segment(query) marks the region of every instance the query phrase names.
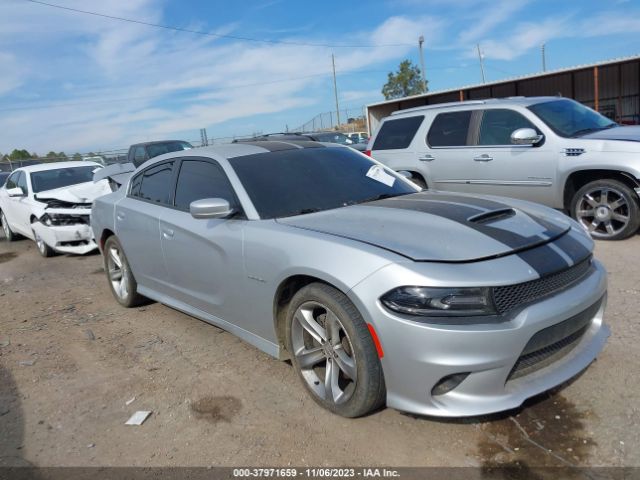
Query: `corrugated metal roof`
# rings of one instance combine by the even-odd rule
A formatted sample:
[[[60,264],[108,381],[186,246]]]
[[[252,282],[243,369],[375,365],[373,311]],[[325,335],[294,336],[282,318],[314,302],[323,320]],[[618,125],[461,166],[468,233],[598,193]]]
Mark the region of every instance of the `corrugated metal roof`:
[[[378,106],[438,95],[451,93],[455,93],[461,90],[466,90],[494,86],[516,81],[538,78],[574,71],[620,63],[636,60],[640,60],[640,55],[633,55],[635,56],[622,57],[594,63],[580,65],[526,75],[507,78],[491,82],[468,85],[459,87],[431,92],[388,100],[367,105],[367,109]]]

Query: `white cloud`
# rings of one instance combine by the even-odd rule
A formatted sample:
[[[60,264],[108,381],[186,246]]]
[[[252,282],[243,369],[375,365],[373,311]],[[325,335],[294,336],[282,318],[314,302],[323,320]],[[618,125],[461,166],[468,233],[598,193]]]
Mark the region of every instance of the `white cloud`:
[[[226,121],[308,106],[318,101],[318,88],[324,88],[331,71],[331,52],[328,48],[224,41],[211,37],[168,31],[53,9],[10,0],[0,6],[0,53],[6,44],[22,52],[25,59],[22,80],[30,81],[29,96],[38,104],[59,106],[43,109],[13,110],[0,116],[0,152],[22,145],[30,150],[83,151],[125,146],[136,141],[180,134],[184,136],[203,127],[211,127]],[[442,33],[442,21],[428,17],[391,17],[374,29],[350,32],[341,38],[303,40],[320,43],[408,43],[422,33],[435,43]],[[361,69],[406,55],[413,47],[388,47],[335,49],[337,69],[341,71]],[[163,24],[159,3],[151,0],[115,0],[91,8],[106,14]],[[4,84],[0,76],[0,100],[4,89],[5,95],[21,85],[14,81]],[[74,8],[88,9],[86,1],[70,0],[64,4]],[[240,26],[232,24],[220,27],[217,33],[229,33]],[[23,99],[12,104],[30,104],[21,88]],[[45,33],[37,36],[28,35],[34,28]],[[344,92],[341,97],[345,100],[356,93]],[[206,29],[201,24],[187,28]]]

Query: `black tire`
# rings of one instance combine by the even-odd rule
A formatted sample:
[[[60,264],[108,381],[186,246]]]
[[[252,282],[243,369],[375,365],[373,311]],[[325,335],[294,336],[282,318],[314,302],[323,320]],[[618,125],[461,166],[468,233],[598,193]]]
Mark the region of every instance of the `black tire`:
[[[0,211],[0,223],[1,223],[5,238],[6,241],[11,242],[17,240],[18,236],[18,235],[13,232],[10,227],[7,221],[6,217],[4,213]]]
[[[53,256],[56,254],[55,250],[45,243],[43,239],[38,236],[36,232],[32,228],[32,231],[37,248],[38,252],[40,253],[42,257],[48,258]]]
[[[120,304],[128,308],[135,307],[145,302],[145,297],[137,293],[137,283],[129,265],[125,254],[120,243],[115,235],[111,235],[105,242],[103,250],[103,256],[104,268],[107,275],[108,284],[113,295]],[[126,294],[123,289],[116,286],[122,284],[122,280],[127,281]],[[117,251],[117,257],[122,266],[118,267],[113,253]]]
[[[414,174],[413,174],[410,180],[423,190],[426,190],[428,187],[426,181],[420,175]]]
[[[356,308],[345,295],[331,286],[321,283],[312,283],[299,290],[291,300],[287,314],[286,345],[291,355],[293,365],[304,386],[311,396],[318,404],[332,412],[344,417],[353,418],[365,415],[383,406],[386,399],[386,390],[382,368],[376,348],[366,323]],[[324,390],[324,385],[311,388],[311,384],[319,385],[318,381],[313,381],[307,376],[316,374],[316,368],[322,370],[322,366],[316,365],[310,369],[305,370],[307,378],[300,364],[293,338],[301,328],[295,315],[301,307],[318,304],[324,306],[336,316],[344,336],[336,348],[341,348],[344,354],[343,344],[348,346],[355,363],[356,381],[351,383],[347,377],[343,377],[340,381],[347,381],[350,392],[346,400],[340,403],[324,398],[317,391],[318,387]],[[328,362],[326,353],[324,358],[324,373],[318,374],[318,379],[326,375]],[[311,339],[307,330],[302,329],[302,336],[307,335],[307,342]],[[318,342],[314,342],[310,349],[323,349],[317,346]],[[338,368],[338,359],[334,356],[336,360],[334,368]],[[341,369],[337,369],[339,375],[345,375]],[[332,343],[329,339],[325,344]]]
[[[571,200],[570,209],[571,216],[579,222],[591,235],[594,239],[607,240],[621,240],[627,238],[636,233],[640,225],[640,208],[637,195],[634,190],[618,180],[608,179],[603,179],[590,182],[578,190]]]

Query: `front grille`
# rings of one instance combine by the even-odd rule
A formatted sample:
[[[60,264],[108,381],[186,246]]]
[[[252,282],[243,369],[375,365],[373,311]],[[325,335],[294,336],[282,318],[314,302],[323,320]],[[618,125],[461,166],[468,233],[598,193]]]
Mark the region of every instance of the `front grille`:
[[[602,299],[597,302],[582,312],[564,321],[537,332],[529,341],[508,376],[507,380],[512,380],[534,372],[551,364],[569,353],[578,343],[591,324],[602,303]]]
[[[518,307],[531,302],[554,294],[567,288],[582,279],[591,269],[591,256],[581,262],[565,270],[544,277],[539,279],[514,285],[493,287],[493,299],[497,311],[501,314]]]

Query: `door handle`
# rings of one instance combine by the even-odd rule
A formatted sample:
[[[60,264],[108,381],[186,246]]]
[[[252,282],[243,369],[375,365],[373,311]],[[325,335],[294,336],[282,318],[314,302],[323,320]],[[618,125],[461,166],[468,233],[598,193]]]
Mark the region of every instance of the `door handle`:
[[[418,160],[423,161],[427,161],[429,162],[435,160],[435,159],[436,158],[429,154],[426,154],[421,157],[418,157]]]
[[[172,238],[173,238],[174,234],[174,231],[171,229],[163,229],[162,232],[163,237],[167,239]]]
[[[482,154],[482,155],[474,157],[473,159],[474,161],[485,162],[492,161],[493,159],[493,157],[492,157],[487,154]]]
[[[116,214],[116,218],[119,222],[120,221],[124,220],[125,216],[123,213],[119,212]]]

